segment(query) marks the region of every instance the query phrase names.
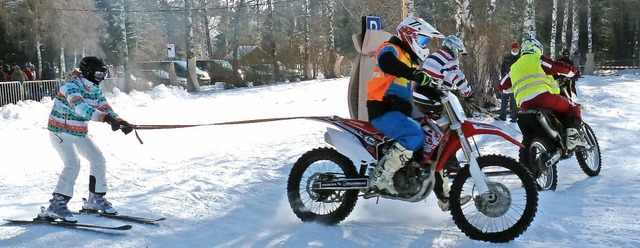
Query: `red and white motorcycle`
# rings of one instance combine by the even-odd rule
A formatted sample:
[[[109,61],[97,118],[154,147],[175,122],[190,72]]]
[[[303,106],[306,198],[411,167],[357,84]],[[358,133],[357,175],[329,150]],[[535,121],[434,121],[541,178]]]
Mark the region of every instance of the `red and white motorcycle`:
[[[385,162],[385,153],[396,142],[383,135],[368,122],[337,117],[303,117],[332,124],[325,133],[325,141],[332,146],[317,148],[304,153],[295,163],[289,175],[287,189],[289,203],[295,215],[305,222],[316,222],[333,225],[342,221],[351,213],[359,197],[368,198],[376,197],[413,202],[423,201],[434,189],[436,172],[444,169],[445,163],[461,149],[466,159],[462,162],[463,168],[456,174],[449,191],[450,210],[453,220],[460,230],[473,239],[491,242],[509,242],[522,234],[534,219],[538,203],[538,193],[530,172],[515,159],[500,155],[479,155],[472,150],[467,138],[476,135],[487,134],[500,136],[521,148],[522,144],[495,126],[467,120],[457,96],[450,92],[444,92],[441,102],[443,109],[441,116],[426,115],[416,119],[421,125],[427,137],[424,146],[424,158],[420,161],[415,161],[397,171],[393,178],[398,195],[390,195],[377,191],[372,180],[376,166]],[[460,196],[471,196],[471,200],[461,205]]]

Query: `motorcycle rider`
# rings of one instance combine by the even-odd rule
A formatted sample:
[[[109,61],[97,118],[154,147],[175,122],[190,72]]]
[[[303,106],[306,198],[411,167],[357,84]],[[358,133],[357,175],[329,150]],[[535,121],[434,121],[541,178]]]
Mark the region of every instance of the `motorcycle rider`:
[[[384,190],[391,195],[397,195],[398,191],[394,188],[393,174],[407,164],[414,156],[414,151],[419,157],[422,153],[422,147],[425,140],[425,135],[419,124],[411,118],[412,106],[412,94],[414,90],[434,93],[431,77],[424,71],[418,69],[419,62],[424,60],[429,53],[427,44],[431,37],[444,37],[441,33],[421,18],[409,16],[396,27],[397,34],[379,46],[373,56],[376,62],[372,79],[367,84],[367,109],[370,123],[385,135],[397,141],[389,150],[386,155],[386,161],[377,170],[373,179],[374,185],[379,190]]]
[[[543,54],[543,46],[539,41],[533,38],[527,38],[522,42],[521,49],[522,57],[512,65],[509,72],[503,77],[498,86],[498,89],[503,92],[509,88],[513,88],[517,104],[522,111],[540,107],[549,109],[555,112],[563,114],[567,117],[565,122],[566,130],[566,145],[567,149],[572,150],[578,147],[587,147],[588,145],[579,131],[582,122],[580,106],[566,97],[560,95],[560,89],[558,84],[551,76],[558,75],[569,77],[576,77],[577,69],[571,65],[563,62],[554,61]]]
[[[456,35],[451,35],[446,37],[443,41],[440,49],[428,56],[424,62],[423,67],[429,75],[433,77],[435,83],[449,89],[456,88],[465,98],[471,98],[471,88],[464,74],[461,70],[459,64],[460,56],[468,55],[463,42],[459,37],[461,33]],[[438,205],[442,211],[449,211],[449,191],[448,178],[443,173],[443,171],[440,171],[435,174],[436,181],[434,191],[438,200]],[[470,200],[470,196],[466,195],[460,198],[461,204],[464,204]],[[431,100],[439,101],[440,96],[425,96]],[[458,170],[461,168],[457,162],[454,168],[448,168],[448,170]],[[420,105],[421,97],[414,97],[415,103]]]

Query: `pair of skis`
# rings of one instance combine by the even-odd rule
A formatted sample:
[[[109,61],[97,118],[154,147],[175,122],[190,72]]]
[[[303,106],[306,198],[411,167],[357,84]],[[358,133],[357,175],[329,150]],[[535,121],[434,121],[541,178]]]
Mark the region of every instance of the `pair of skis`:
[[[128,230],[132,228],[132,225],[111,226],[107,226],[90,224],[86,224],[82,223],[61,221],[56,220],[49,217],[43,217],[39,216],[31,220],[20,220],[4,219],[13,224],[48,224],[54,226],[66,227],[71,228],[88,228],[93,229],[116,230]],[[85,214],[114,219],[144,224],[157,224],[161,221],[167,218],[155,218],[157,219],[125,215],[109,214],[97,212],[93,213],[89,212],[73,212],[73,214]],[[42,206],[41,208],[41,212],[47,211]]]

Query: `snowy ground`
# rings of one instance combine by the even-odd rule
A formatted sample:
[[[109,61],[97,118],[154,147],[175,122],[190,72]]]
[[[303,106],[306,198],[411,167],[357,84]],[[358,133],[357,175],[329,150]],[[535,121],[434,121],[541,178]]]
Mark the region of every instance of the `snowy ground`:
[[[602,150],[603,168],[600,176],[589,178],[581,171],[575,159],[559,162],[559,184],[556,192],[541,192],[537,215],[531,226],[522,236],[507,244],[496,245],[468,239],[454,224],[449,214],[440,211],[432,194],[425,202],[409,203],[380,199],[360,200],[351,215],[338,226],[330,227],[300,222],[289,208],[285,193],[287,175],[293,163],[305,151],[324,145],[322,137],[324,124],[306,120],[294,120],[252,124],[138,131],[145,144],[139,144],[134,135],[111,132],[107,124],[91,123],[90,131],[108,161],[109,198],[121,214],[168,218],[158,226],[132,224],[134,229],[116,234],[42,226],[14,226],[0,220],[0,247],[489,247],[640,247],[640,159],[634,157],[640,153],[640,98],[640,75],[622,75],[606,77],[586,77],[578,81],[578,100],[586,107],[582,115],[596,133]],[[107,96],[112,106],[123,117],[133,124],[192,124],[291,116],[348,115],[346,100],[348,79],[311,81],[220,91],[211,91],[192,95],[180,90],[159,87],[150,92],[125,94],[116,92]],[[31,101],[0,107],[0,218],[29,219],[36,215],[41,205],[46,205],[63,165],[49,142],[46,123],[52,100],[39,102]],[[488,137],[479,139],[480,152],[517,156],[515,147],[503,141]],[[69,208],[78,209],[87,193],[88,164],[83,159],[83,167]],[[118,225],[124,222],[88,216],[79,216],[80,222]],[[502,126],[517,139],[521,138],[516,125],[485,118],[484,121]]]

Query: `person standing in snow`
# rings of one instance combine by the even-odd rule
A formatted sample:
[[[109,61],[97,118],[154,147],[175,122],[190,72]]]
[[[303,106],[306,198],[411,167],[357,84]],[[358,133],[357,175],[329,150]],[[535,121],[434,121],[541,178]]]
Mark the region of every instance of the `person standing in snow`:
[[[543,54],[543,46],[537,39],[529,38],[523,41],[521,47],[521,57],[510,67],[510,71],[503,77],[498,86],[499,90],[503,92],[512,87],[517,104],[522,111],[540,107],[552,110],[558,113],[568,116],[564,122],[566,128],[566,146],[568,150],[572,150],[578,147],[587,147],[588,145],[579,131],[582,123],[580,106],[566,97],[560,95],[560,87],[557,82],[553,79],[552,75],[561,75],[567,77],[575,77],[578,70],[576,67],[560,61],[554,61]]]
[[[518,111],[514,96],[512,90],[508,90],[501,94],[501,102],[500,113],[498,118],[503,121],[506,121],[507,113],[509,111],[510,122],[516,122],[516,115]],[[513,42],[512,44],[510,53],[505,55],[503,58],[500,72],[502,76],[506,75],[509,70],[511,66],[520,56],[520,46],[518,42]]]
[[[122,119],[116,114],[108,103],[99,84],[106,78],[108,71],[107,66],[101,58],[91,56],[82,58],[78,70],[70,74],[58,91],[48,121],[48,127],[51,143],[60,156],[64,164],[64,168],[61,173],[46,212],[46,217],[71,222],[77,221],[66,205],[73,195],[74,185],[80,170],[80,160],[78,154],[90,161],[89,192],[88,201],[83,205],[82,210],[97,211],[109,214],[117,214],[116,210],[108,200],[104,197],[107,191],[106,176],[106,163],[105,158],[88,133],[88,121],[104,122],[110,125],[113,131],[121,130],[126,134],[130,133],[133,129],[132,125]]]

